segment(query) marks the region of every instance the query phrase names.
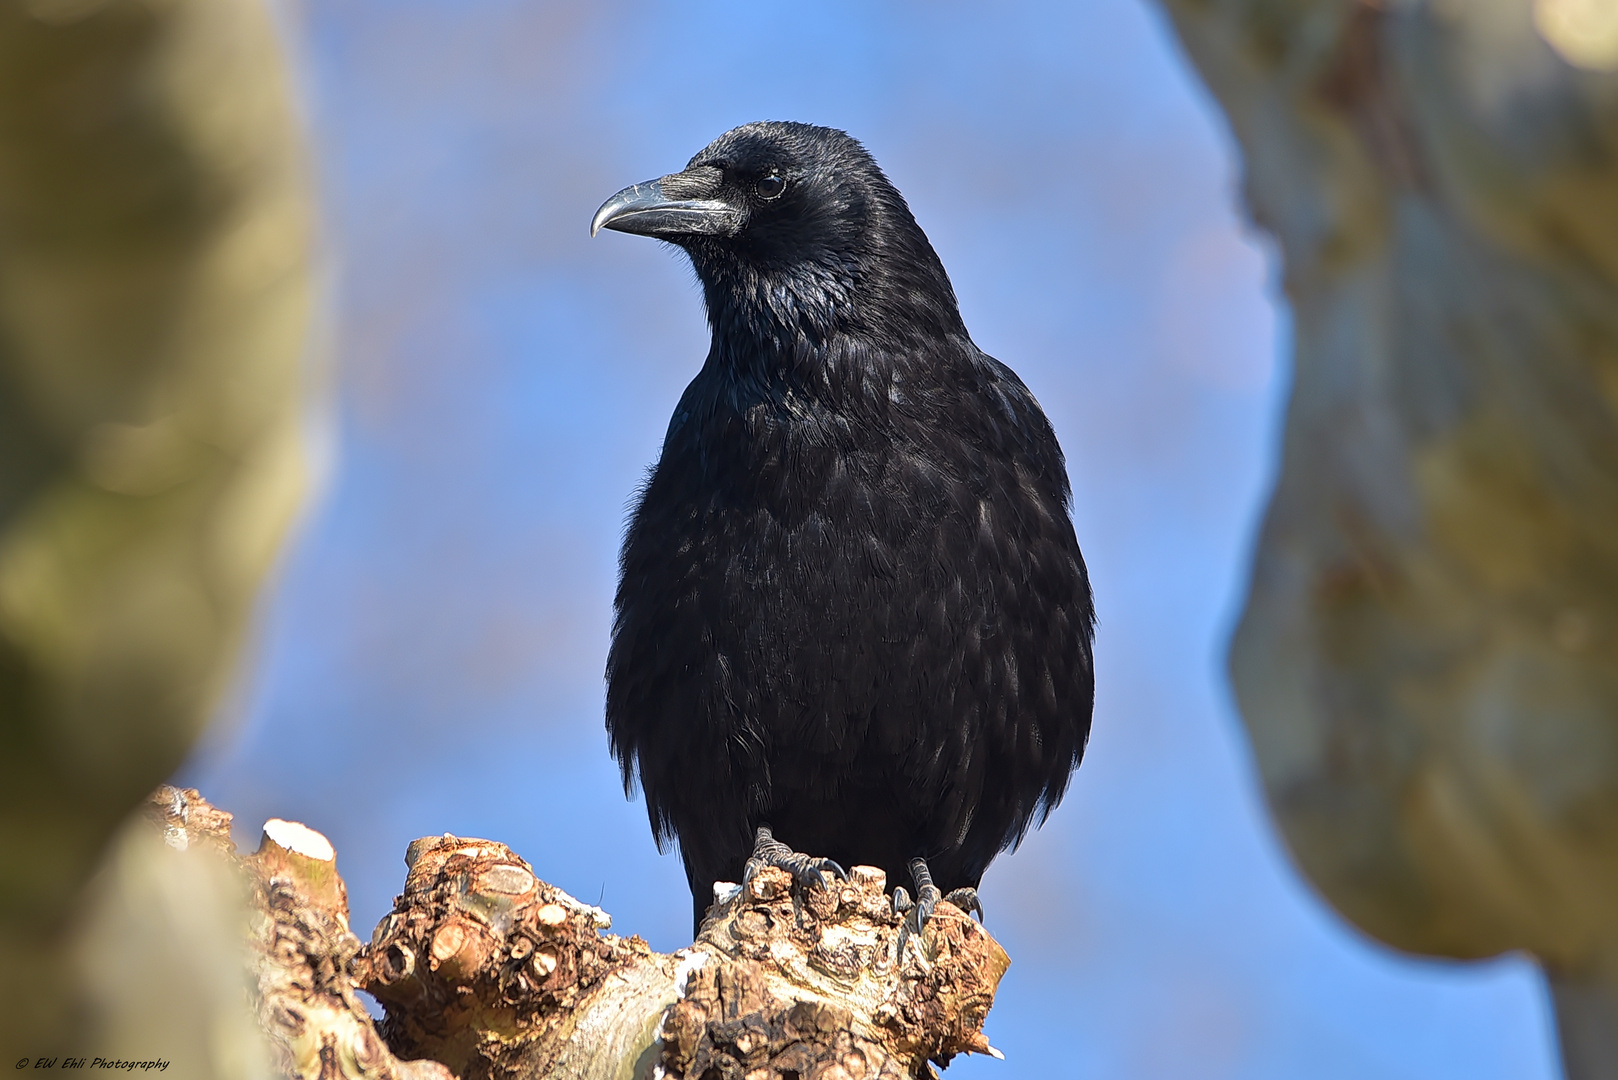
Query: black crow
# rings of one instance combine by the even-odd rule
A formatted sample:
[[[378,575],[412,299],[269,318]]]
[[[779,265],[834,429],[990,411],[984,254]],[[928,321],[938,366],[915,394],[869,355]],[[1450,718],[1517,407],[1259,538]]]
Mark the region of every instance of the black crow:
[[[1018,376],[971,342],[944,268],[901,196],[860,143],[838,129],[768,121],[732,129],[695,156],[683,171],[619,191],[596,212],[591,233],[604,228],[654,237],[685,249],[701,282],[713,343],[703,366],[680,399],[625,533],[607,673],[606,727],[629,792],[638,776],[658,844],[677,839],[700,923],[717,881],[740,881],[751,865],[783,865],[808,882],[838,865],[871,864],[918,887],[912,924],[921,925],[944,889],[969,908],[985,867],[1058,803],[1086,745],[1093,704],[1093,609],[1087,573],[1069,516],[1070,491],[1063,455],[1046,416]]]

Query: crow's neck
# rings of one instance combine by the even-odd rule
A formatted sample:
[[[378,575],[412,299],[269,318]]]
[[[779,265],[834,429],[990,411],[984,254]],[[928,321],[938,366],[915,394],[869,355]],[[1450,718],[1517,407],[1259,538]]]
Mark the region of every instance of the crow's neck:
[[[935,280],[897,280],[893,274],[874,273],[851,260],[847,263],[819,262],[765,271],[739,264],[697,265],[714,342],[710,361],[732,380],[814,394],[819,387],[835,392],[842,366],[885,364],[951,337],[967,340],[952,291],[939,266]]]

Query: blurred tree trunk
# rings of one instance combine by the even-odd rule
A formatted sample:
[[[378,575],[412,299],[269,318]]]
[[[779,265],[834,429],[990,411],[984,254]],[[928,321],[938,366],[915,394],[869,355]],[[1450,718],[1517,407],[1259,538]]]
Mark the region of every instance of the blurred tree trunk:
[[[1343,915],[1385,942],[1413,952],[1468,958],[1525,948],[1542,961],[1554,990],[1565,1065],[1573,1078],[1618,1077],[1618,4],[1605,0],[1162,0],[1187,51],[1227,113],[1245,160],[1245,197],[1256,221],[1278,239],[1294,321],[1294,379],[1279,479],[1264,523],[1245,609],[1230,652],[1233,680],[1273,811],[1298,863]]]
[[[252,1040],[228,1012],[242,978],[228,886],[205,870],[185,878],[154,869],[162,844],[133,833],[108,850],[118,823],[182,761],[220,697],[260,581],[294,512],[305,480],[300,438],[313,260],[310,190],[278,31],[261,0],[14,0],[0,5],[0,808],[0,1045],[10,1057],[133,1051],[166,1054],[188,1075],[244,1075],[252,1065],[227,1062]]]

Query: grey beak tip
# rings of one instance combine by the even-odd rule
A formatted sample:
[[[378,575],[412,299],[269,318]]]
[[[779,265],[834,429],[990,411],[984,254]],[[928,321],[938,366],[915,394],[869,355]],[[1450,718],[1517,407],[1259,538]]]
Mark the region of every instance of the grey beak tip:
[[[734,235],[739,218],[737,208],[729,203],[712,197],[688,198],[672,198],[664,191],[663,178],[633,185],[612,196],[598,210],[592,220],[591,235],[595,235],[603,228],[677,242],[683,238],[700,235]]]
[[[625,188],[607,199],[597,210],[591,221],[591,237],[596,236],[603,228],[610,227],[613,220],[649,198],[654,199],[661,199],[661,190],[656,181],[648,181]]]

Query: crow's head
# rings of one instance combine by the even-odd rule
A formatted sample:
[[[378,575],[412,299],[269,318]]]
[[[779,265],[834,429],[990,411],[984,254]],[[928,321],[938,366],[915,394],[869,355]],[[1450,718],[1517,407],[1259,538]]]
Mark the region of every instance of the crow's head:
[[[883,328],[888,334],[917,319],[936,331],[953,332],[960,327],[954,294],[937,256],[900,195],[860,143],[840,130],[788,122],[759,122],[730,130],[692,158],[685,170],[624,189],[603,203],[592,221],[592,236],[603,228],[649,236],[680,246],[689,254],[699,277],[716,331],[749,326],[769,337],[788,327],[817,339],[840,330]]]

